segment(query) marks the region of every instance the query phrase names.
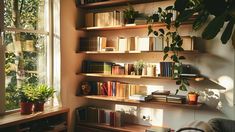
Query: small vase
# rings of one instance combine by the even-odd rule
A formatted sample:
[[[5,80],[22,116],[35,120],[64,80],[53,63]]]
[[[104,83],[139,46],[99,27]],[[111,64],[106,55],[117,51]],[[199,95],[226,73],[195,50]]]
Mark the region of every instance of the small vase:
[[[22,115],[31,114],[32,113],[32,109],[33,103],[29,102],[20,102],[20,108],[21,106],[20,112]]]
[[[189,102],[188,103],[192,105],[197,105],[198,99],[198,95],[196,94],[188,94],[188,98]]]
[[[43,111],[44,111],[44,102],[38,102],[34,103],[34,112]]]

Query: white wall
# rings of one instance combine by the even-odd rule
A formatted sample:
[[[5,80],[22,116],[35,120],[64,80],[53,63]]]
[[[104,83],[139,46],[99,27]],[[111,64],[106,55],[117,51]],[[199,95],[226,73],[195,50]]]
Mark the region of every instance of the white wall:
[[[205,54],[197,56],[189,56],[187,62],[194,64],[200,69],[201,73],[217,81],[222,76],[228,76],[233,82],[233,87],[229,86],[226,91],[213,91],[218,93],[218,99],[214,99],[210,96],[206,96],[211,100],[206,100],[206,104],[203,108],[196,110],[188,109],[177,107],[155,106],[151,106],[150,110],[152,114],[152,121],[149,123],[170,127],[176,129],[185,124],[195,120],[200,120],[207,121],[212,118],[219,117],[235,119],[235,109],[232,105],[231,106],[234,94],[234,50],[231,46],[232,40],[226,45],[222,45],[218,39],[215,39],[211,41],[204,41],[200,44]],[[83,59],[100,60],[108,61],[110,60],[118,62],[132,62],[139,58],[143,58],[149,62],[156,62],[162,56],[158,56],[154,53],[149,54],[115,55],[93,55],[77,54],[75,53],[79,37],[85,35],[85,33],[81,31],[77,31],[75,28],[78,21],[82,21],[83,20],[76,17],[82,15],[81,11],[76,8],[74,0],[61,0],[61,82],[62,102],[63,106],[69,107],[71,112],[70,117],[71,124],[74,124],[74,109],[87,103],[90,105],[94,104],[98,106],[115,109],[115,103],[111,102],[101,101],[87,100],[81,97],[75,97],[76,91],[79,86],[79,82],[85,78],[74,74],[81,71],[81,63]],[[147,29],[134,29],[136,30],[109,31],[88,33],[88,35],[108,35],[112,38],[116,38],[118,36],[147,36]],[[157,85],[164,85],[164,88],[169,89],[174,92],[177,87],[174,81],[161,81],[159,82],[155,80],[142,80],[141,83]],[[152,13],[154,8],[155,11],[158,6],[170,4],[171,3],[163,4],[156,3],[152,4],[145,4],[134,6],[143,12]],[[190,25],[180,33],[185,34],[193,34]],[[132,80],[118,79],[121,81],[126,81],[135,83],[139,83],[140,80]],[[138,106],[138,110],[150,107],[145,105],[144,105]],[[148,124],[148,122],[144,122],[140,120],[141,123]],[[106,79],[92,79],[95,80],[108,80]],[[222,106],[218,110],[216,106]],[[138,113],[139,117],[142,114]],[[193,33],[197,35],[199,33]],[[203,90],[203,87],[199,88]]]

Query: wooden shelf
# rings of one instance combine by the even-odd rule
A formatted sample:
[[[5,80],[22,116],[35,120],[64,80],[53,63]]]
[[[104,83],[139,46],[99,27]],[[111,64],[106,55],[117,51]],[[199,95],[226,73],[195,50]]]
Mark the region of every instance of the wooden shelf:
[[[149,25],[151,25],[153,27],[165,27],[166,25],[167,24],[160,22],[156,22],[158,23],[151,24],[137,25],[127,25],[129,26],[125,25],[115,26],[99,27],[86,27],[79,29],[78,27],[78,30],[93,31],[101,31],[114,30],[118,30],[133,29],[137,29],[148,28]],[[182,26],[187,25],[191,25],[192,23],[191,19],[190,21],[186,22],[183,23]]]
[[[96,129],[94,130],[99,129],[109,131],[125,132],[145,132],[146,129],[151,127],[149,126],[147,126],[135,124],[125,124],[125,126],[121,127],[113,127],[109,125],[102,123],[99,124],[95,123],[79,122],[78,121],[76,128],[77,127],[79,131],[80,129],[78,128],[83,127],[89,128],[94,129]]]
[[[99,2],[86,4],[82,5],[78,5],[79,8],[87,9],[98,8],[103,8],[109,6],[107,7],[116,6],[127,5],[127,3],[134,4],[147,3],[152,2],[163,1],[167,1],[165,0],[109,0],[107,1]]]
[[[197,105],[181,104],[174,103],[162,102],[152,102],[154,101],[143,102],[132,100],[125,98],[118,97],[112,96],[95,95],[94,95],[89,95],[91,96],[83,96],[86,97],[84,98],[97,100],[110,101],[123,103],[134,104],[138,104],[152,106],[167,106],[182,107],[187,108],[196,109],[200,108],[203,104],[204,103],[198,103]]]
[[[173,80],[173,78],[171,77],[159,77],[149,76],[133,75],[113,75],[109,74],[95,73],[81,73],[79,74],[80,73],[76,74],[79,75],[90,77],[95,77],[110,78],[120,78],[135,79],[142,79],[140,78],[145,79],[164,79]],[[191,80],[200,81],[205,79],[202,77],[193,77],[189,78]]]
[[[162,54],[165,52],[161,51],[77,51],[77,53],[92,54],[133,54],[148,53],[158,53]],[[200,52],[196,50],[192,50],[194,51],[181,51],[180,54],[197,54]]]

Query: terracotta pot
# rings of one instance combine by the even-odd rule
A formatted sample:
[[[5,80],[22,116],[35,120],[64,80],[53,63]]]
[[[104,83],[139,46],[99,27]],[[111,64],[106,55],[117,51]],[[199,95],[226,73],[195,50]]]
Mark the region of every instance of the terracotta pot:
[[[188,96],[189,104],[194,105],[196,105],[198,101],[198,94],[188,94]]]
[[[34,103],[34,112],[43,111],[44,111],[44,102],[38,102]]]
[[[33,103],[29,102],[20,102],[21,111],[20,109],[21,114],[31,114],[32,113],[32,109]]]

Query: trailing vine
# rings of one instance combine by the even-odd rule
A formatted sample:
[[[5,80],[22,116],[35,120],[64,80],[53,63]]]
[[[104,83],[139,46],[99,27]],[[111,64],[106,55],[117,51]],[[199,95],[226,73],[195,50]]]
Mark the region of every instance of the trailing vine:
[[[180,55],[179,52],[184,51],[184,50],[182,47],[183,41],[181,37],[178,32],[179,23],[177,22],[172,21],[173,15],[173,6],[167,6],[164,11],[162,8],[158,8],[158,11],[148,18],[148,22],[150,23],[161,22],[166,24],[167,33],[163,28],[156,30],[153,29],[151,23],[148,27],[148,35],[153,34],[158,37],[162,37],[165,39],[166,39],[167,44],[164,48],[164,53],[163,60],[165,60],[168,58],[169,58],[174,62],[173,77],[176,81],[176,85],[179,85],[179,88],[177,89],[175,94],[176,94],[180,91],[179,90],[183,91],[187,91],[187,86],[189,86],[190,85],[187,78],[185,78],[181,76],[182,72],[182,60],[186,59],[185,57]]]

